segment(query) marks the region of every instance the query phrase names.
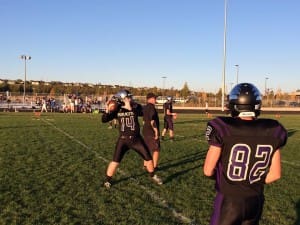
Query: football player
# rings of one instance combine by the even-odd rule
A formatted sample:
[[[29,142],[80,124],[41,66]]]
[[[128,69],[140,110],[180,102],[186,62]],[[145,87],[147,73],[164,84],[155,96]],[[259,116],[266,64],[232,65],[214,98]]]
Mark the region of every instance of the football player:
[[[231,225],[235,224],[246,225],[258,225],[261,217],[264,203],[264,184],[269,184],[281,178],[281,162],[280,149],[286,144],[287,138],[287,131],[278,121],[271,119],[258,119],[260,112],[262,102],[259,90],[253,85],[249,83],[242,83],[235,86],[228,96],[229,106],[231,117],[217,117],[208,122],[206,132],[206,137],[209,144],[209,148],[206,157],[203,170],[205,175],[216,180],[216,197],[214,203],[214,208],[210,223],[212,225]]]
[[[174,139],[174,127],[173,118],[176,117],[177,114],[173,112],[173,110],[172,97],[168,96],[167,98],[167,102],[165,102],[163,106],[164,114],[164,128],[162,132],[161,139],[164,140],[164,137],[167,131],[168,129],[169,131],[170,140],[173,141]]]
[[[153,165],[152,156],[140,134],[140,127],[138,119],[138,116],[142,116],[142,106],[136,103],[132,100],[132,96],[130,92],[126,90],[122,90],[115,95],[115,99],[119,102],[119,106],[112,112],[107,109],[102,116],[102,122],[108,122],[116,118],[118,119],[119,127],[119,136],[115,147],[115,151],[113,156],[113,160],[109,164],[106,173],[106,178],[104,184],[105,188],[110,188],[113,175],[114,175],[123,157],[128,150],[131,149],[135,150],[146,161],[145,166],[151,177],[156,183],[160,185],[162,184],[162,180],[155,174]]]
[[[159,157],[160,149],[160,142],[159,138],[160,134],[159,127],[159,118],[158,113],[155,107],[156,100],[157,96],[153,93],[148,93],[146,97],[148,103],[144,106],[143,111],[143,134],[145,142],[152,154],[153,160],[154,169],[157,169]],[[146,164],[146,162],[144,162],[144,167]]]

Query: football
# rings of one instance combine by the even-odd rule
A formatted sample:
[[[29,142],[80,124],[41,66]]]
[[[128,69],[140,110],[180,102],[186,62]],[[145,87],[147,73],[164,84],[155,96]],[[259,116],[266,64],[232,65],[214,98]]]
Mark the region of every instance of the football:
[[[177,113],[174,113],[173,115],[173,119],[176,120],[177,118]]]
[[[109,100],[107,104],[107,108],[109,112],[113,112],[117,110],[118,108],[118,102],[116,100],[110,99],[112,100]]]

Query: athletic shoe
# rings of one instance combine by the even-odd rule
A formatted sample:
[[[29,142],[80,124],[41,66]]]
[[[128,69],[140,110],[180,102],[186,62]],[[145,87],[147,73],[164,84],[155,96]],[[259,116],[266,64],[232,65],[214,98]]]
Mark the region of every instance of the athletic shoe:
[[[105,182],[104,183],[104,187],[106,187],[106,189],[110,189],[111,185],[111,183],[107,181]]]
[[[161,179],[158,175],[155,174],[152,178],[154,182],[155,182],[159,185],[162,185],[163,183]]]

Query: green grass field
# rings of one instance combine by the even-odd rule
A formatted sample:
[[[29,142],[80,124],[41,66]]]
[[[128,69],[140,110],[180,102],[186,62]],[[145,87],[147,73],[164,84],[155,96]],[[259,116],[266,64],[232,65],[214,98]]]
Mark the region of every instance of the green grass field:
[[[204,131],[208,120],[204,115],[196,114],[180,114],[175,123],[175,141],[171,142],[167,140],[162,143],[159,175],[164,179],[164,185],[159,186],[152,182],[142,167],[142,161],[136,153],[131,151],[126,155],[114,179],[114,184],[110,190],[103,189],[102,184],[107,164],[111,159],[116,139],[118,133],[116,129],[107,129],[107,124],[100,123],[100,114],[57,114],[45,113],[38,117],[31,113],[0,113],[0,225],[5,224],[107,224],[142,225],[208,224],[212,209],[213,198],[215,194],[213,181],[205,178],[202,172],[203,161],[208,147],[204,137]],[[266,199],[261,225],[300,225],[300,153],[299,149],[300,141],[300,115],[284,115],[279,119],[289,132],[288,144],[282,150],[283,172],[282,179],[275,183],[267,186],[265,191]],[[274,117],[274,115],[262,115],[262,117]]]

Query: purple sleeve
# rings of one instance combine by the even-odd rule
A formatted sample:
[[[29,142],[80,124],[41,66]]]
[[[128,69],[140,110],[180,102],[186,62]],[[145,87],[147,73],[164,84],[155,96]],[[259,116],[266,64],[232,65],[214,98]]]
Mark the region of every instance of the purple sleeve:
[[[205,136],[206,134],[206,140],[207,140],[209,145],[211,145],[221,147],[223,145],[222,140],[222,139],[219,134],[216,128],[209,122],[207,125],[206,131]]]
[[[277,137],[280,141],[278,148],[280,148],[284,146],[286,144],[287,140],[287,132],[285,128],[280,124],[279,124],[275,131],[275,137]]]

